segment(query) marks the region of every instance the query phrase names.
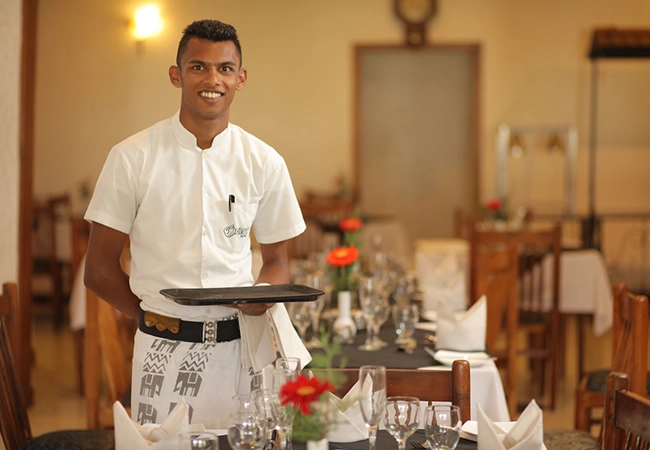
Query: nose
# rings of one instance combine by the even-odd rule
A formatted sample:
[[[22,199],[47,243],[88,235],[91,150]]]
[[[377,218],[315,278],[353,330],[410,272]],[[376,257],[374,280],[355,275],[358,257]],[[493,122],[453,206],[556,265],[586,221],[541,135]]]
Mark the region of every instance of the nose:
[[[211,84],[217,84],[220,82],[220,78],[221,78],[217,67],[210,67],[207,73],[206,80]]]

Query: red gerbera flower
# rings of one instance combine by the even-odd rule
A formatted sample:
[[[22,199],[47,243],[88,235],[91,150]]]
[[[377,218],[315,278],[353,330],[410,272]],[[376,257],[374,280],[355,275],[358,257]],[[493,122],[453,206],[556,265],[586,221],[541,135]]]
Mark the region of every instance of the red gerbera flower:
[[[350,265],[358,259],[359,255],[359,250],[353,246],[343,247],[336,248],[331,251],[327,257],[327,262],[333,266],[337,267],[346,266]]]
[[[311,413],[310,404],[318,400],[323,393],[333,390],[334,386],[328,381],[321,382],[317,377],[309,378],[301,373],[295,381],[287,381],[282,387],[279,394],[282,406],[290,404],[294,407],[299,407],[302,413],[306,415]]]
[[[492,199],[486,202],[486,209],[490,211],[499,211],[502,207],[503,205],[500,199],[496,198],[497,199]]]
[[[355,232],[360,231],[363,227],[363,222],[359,218],[353,217],[344,219],[339,223],[339,227],[342,231],[347,232]]]

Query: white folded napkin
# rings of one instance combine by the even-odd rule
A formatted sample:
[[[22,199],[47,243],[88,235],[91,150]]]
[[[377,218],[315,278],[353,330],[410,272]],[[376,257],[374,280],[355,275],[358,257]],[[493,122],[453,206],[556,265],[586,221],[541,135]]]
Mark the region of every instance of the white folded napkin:
[[[485,341],[486,336],[487,314],[487,301],[484,295],[469,309],[460,313],[451,311],[443,304],[439,304],[438,310],[437,327],[437,348],[459,351],[480,351],[485,350],[486,346]]]
[[[191,430],[199,432],[205,430],[202,424],[189,426],[189,405],[182,399],[161,424],[149,424],[139,425],[132,420],[120,402],[115,402],[113,406],[115,437],[115,450],[186,450],[181,446],[180,435]],[[189,440],[186,447],[189,450]]]
[[[277,303],[261,316],[254,316],[243,314],[238,314],[242,344],[241,348],[242,364],[244,368],[252,367],[254,372],[258,372],[273,362],[276,358],[276,349],[274,345],[274,340],[282,357],[300,357],[302,368],[311,361],[311,355],[305,347],[293,325],[283,303]]]
[[[357,382],[346,394],[342,399],[330,392],[330,402],[334,407],[333,420],[333,424],[328,433],[327,438],[330,442],[343,443],[360,441],[368,438],[368,432],[361,411],[359,402],[368,397],[372,388],[370,384],[362,393],[360,382]]]
[[[534,400],[531,400],[518,419],[509,431],[505,431],[499,426],[492,422],[478,404],[478,432],[477,441],[479,450],[546,450],[543,441],[543,415],[542,411]]]

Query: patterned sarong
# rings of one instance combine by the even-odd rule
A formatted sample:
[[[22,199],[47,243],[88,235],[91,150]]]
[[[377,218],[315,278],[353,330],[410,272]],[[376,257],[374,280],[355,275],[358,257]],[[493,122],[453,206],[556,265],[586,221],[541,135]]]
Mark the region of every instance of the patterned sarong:
[[[261,381],[261,376],[254,376],[251,370],[241,370],[241,339],[216,344],[184,342],[164,339],[145,334],[138,330],[135,337],[132,378],[131,415],[133,420],[140,424],[149,423],[161,423],[168,415],[180,399],[184,398],[190,406],[189,423],[201,423],[208,429],[227,429],[230,400],[234,395],[250,393]]]

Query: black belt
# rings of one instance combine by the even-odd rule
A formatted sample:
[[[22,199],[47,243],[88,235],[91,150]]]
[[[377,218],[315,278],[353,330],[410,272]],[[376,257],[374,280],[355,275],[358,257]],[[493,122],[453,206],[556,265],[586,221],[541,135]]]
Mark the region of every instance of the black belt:
[[[200,322],[186,321],[176,318],[165,316],[149,311],[145,311],[141,310],[139,325],[139,330],[147,334],[158,337],[173,340],[202,343],[218,343],[232,341],[241,337],[238,319],[218,320]]]

